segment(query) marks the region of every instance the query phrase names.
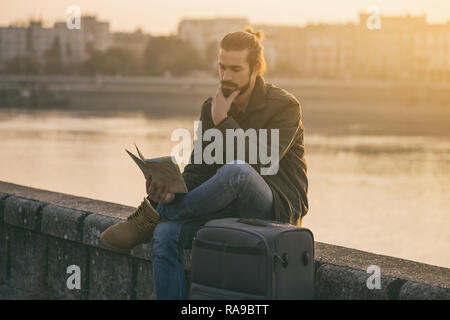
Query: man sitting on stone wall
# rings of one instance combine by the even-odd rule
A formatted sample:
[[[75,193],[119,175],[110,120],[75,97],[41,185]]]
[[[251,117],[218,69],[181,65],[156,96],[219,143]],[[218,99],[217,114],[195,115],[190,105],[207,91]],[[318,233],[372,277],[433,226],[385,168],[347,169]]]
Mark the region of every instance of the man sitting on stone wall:
[[[220,163],[195,163],[194,156],[199,150],[193,150],[190,163],[186,166],[183,175],[188,190],[186,194],[170,194],[165,186],[148,175],[146,185],[148,196],[127,220],[109,228],[101,234],[102,243],[107,247],[118,252],[127,252],[138,244],[152,241],[152,258],[156,299],[187,299],[183,260],[183,250],[191,247],[193,238],[198,228],[209,220],[227,217],[259,218],[300,225],[302,217],[308,212],[306,165],[304,154],[304,143],[301,107],[297,99],[285,90],[265,82],[263,78],[266,66],[261,43],[261,33],[248,29],[228,34],[220,42],[218,63],[221,86],[214,97],[208,98],[203,104],[200,117],[203,131],[214,128],[222,132],[224,146],[229,142],[226,138],[227,130],[269,130],[276,129],[277,135],[271,135],[270,139],[276,139],[278,159],[274,170],[262,175],[263,166],[260,162],[252,163],[248,161],[255,149],[246,146],[244,151],[246,163],[234,155],[231,160]],[[274,142],[267,141],[267,145],[250,141],[260,148],[270,149]],[[231,159],[223,147],[223,159]],[[208,145],[205,141],[202,148]]]

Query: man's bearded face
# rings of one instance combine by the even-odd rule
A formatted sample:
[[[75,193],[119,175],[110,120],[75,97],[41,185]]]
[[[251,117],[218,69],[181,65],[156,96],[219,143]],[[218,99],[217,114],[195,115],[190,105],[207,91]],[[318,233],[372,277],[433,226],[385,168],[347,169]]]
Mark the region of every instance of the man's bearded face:
[[[240,90],[238,96],[246,92],[251,85],[252,70],[249,66],[247,59],[248,50],[247,49],[239,51],[227,51],[220,48],[219,57],[219,73],[221,81],[221,89],[224,96],[227,97],[236,90]]]
[[[236,90],[238,90],[241,92],[237,95],[239,96],[245,92],[250,86],[250,78],[249,76],[248,81],[244,86],[240,87],[235,83],[234,83],[227,81],[221,81],[222,87],[221,87],[223,95],[227,98],[230,94]]]

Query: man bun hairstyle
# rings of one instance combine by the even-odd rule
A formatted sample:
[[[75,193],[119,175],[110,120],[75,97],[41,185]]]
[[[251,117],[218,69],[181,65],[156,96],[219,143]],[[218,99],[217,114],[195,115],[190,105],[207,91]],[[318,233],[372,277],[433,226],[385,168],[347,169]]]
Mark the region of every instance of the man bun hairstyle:
[[[238,31],[227,34],[220,42],[220,46],[222,49],[227,51],[238,50],[238,51],[248,49],[247,61],[250,67],[251,71],[253,71],[256,65],[259,65],[257,75],[262,76],[267,72],[265,59],[264,58],[264,48],[261,43],[264,39],[264,33],[260,31],[255,32],[252,27],[248,26],[242,31]]]
[[[245,32],[249,33],[255,36],[259,41],[263,41],[264,39],[264,35],[263,31],[254,31],[252,27],[249,26],[245,28]]]

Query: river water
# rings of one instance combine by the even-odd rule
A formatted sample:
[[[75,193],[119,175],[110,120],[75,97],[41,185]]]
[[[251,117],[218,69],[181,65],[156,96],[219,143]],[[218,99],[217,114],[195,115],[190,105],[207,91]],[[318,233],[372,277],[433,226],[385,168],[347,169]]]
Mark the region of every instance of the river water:
[[[308,169],[310,211],[303,221],[303,226],[312,229],[317,241],[329,243],[450,268],[450,142],[448,137],[418,136],[405,136],[349,135],[331,136],[314,133],[306,133],[305,138]],[[171,132],[177,128],[185,128],[193,132],[193,118],[153,119],[138,113],[119,114],[104,116],[94,115],[87,112],[76,115],[64,112],[3,112],[0,116],[0,180],[33,187],[129,205],[137,206],[145,195],[143,176],[123,149],[133,150],[135,142],[147,158],[168,155],[177,143],[170,140]]]

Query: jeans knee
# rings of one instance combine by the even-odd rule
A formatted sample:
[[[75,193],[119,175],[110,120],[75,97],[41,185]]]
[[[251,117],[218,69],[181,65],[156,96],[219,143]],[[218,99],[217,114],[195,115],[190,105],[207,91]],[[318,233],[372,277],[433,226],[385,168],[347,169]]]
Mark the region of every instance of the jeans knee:
[[[227,178],[240,177],[240,176],[245,177],[249,177],[251,173],[253,173],[254,170],[252,166],[245,162],[240,160],[234,160],[225,164],[221,167],[219,168],[218,173],[227,177]]]
[[[164,222],[160,222],[156,227],[153,234],[152,247],[152,255],[156,256],[166,254],[169,252],[177,252],[180,245],[180,234],[182,226],[182,221],[166,221]]]
[[[245,192],[246,188],[251,184],[249,182],[253,179],[255,171],[252,166],[245,162],[238,160],[233,161],[225,164],[219,169],[217,173],[230,188],[235,192],[237,196]]]

